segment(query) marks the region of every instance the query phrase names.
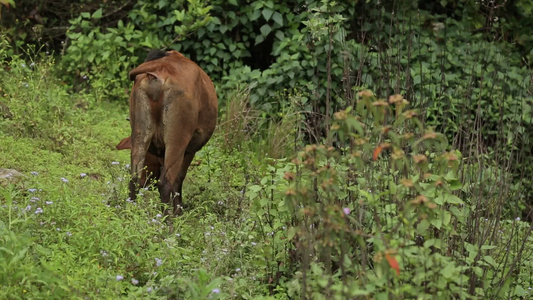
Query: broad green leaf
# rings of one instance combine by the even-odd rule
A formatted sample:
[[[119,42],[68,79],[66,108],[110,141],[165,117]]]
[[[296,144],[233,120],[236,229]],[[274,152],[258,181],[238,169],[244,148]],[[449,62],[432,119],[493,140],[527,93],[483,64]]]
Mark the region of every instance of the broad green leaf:
[[[274,11],[268,8],[265,8],[262,10],[262,14],[266,21],[269,21],[271,17],[274,12]]]
[[[102,17],[102,8],[101,8],[97,10],[92,14],[92,18],[94,19],[98,19]]]
[[[272,29],[271,28],[268,24],[264,24],[266,25],[261,26],[260,30],[263,36],[265,37],[270,33]]]
[[[279,12],[275,12],[272,17],[272,20],[276,23],[281,26],[283,26],[283,17]]]

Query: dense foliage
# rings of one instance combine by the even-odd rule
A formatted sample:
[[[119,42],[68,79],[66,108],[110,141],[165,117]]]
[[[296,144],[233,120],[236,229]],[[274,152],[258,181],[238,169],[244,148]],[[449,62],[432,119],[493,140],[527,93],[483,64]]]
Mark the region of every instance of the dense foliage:
[[[441,299],[529,298],[533,287],[533,243],[531,219],[533,182],[532,111],[533,5],[528,1],[451,1],[398,3],[394,1],[249,1],[245,0],[129,1],[19,1],[1,1],[0,68],[0,168],[18,169],[0,177],[0,299],[52,298],[243,299]],[[197,155],[184,186],[185,214],[176,218],[163,216],[157,191],[143,189],[136,202],[127,201],[128,152],[114,151],[114,146],[128,134],[126,97],[129,87],[126,72],[143,60],[149,48],[177,49],[198,62],[215,81],[221,104],[219,124],[213,139]]]

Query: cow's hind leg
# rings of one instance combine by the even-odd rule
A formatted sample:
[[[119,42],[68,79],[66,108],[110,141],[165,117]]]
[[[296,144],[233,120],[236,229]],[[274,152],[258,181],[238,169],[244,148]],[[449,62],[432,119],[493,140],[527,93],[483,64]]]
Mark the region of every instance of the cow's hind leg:
[[[131,145],[131,172],[132,178],[129,185],[130,191],[130,197],[132,200],[136,198],[137,191],[139,187],[139,184],[145,184],[139,182],[139,176],[146,177],[141,175],[145,166],[146,154],[155,131],[155,123],[152,119],[150,112],[150,99],[143,90],[137,88],[134,93],[130,109],[130,115],[132,128]]]
[[[158,184],[161,198],[163,202],[172,206],[172,210],[171,214],[181,214],[181,190],[182,182],[180,182],[180,172],[185,159],[185,147],[181,146],[182,149],[173,149],[173,147],[167,147],[163,170],[160,181]]]
[[[178,176],[178,182],[177,180],[178,185],[177,187],[178,193],[178,197],[173,198],[173,205],[174,211],[176,211],[183,206],[182,201],[182,191],[183,183],[185,179],[188,169],[194,157],[195,153],[186,153],[179,173]]]

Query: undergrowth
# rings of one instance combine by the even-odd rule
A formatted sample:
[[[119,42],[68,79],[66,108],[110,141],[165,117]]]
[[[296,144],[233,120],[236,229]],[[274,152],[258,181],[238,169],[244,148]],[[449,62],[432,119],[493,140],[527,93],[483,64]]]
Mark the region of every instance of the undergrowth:
[[[144,188],[134,203],[127,196],[129,152],[113,150],[116,143],[129,134],[126,105],[108,104],[92,92],[72,93],[54,77],[53,62],[47,57],[29,63],[14,56],[2,71],[0,130],[0,167],[23,172],[17,180],[2,182],[0,194],[0,299],[56,298],[197,299],[357,299],[528,298],[533,283],[531,226],[512,213],[501,214],[506,199],[516,198],[521,187],[496,186],[507,173],[493,165],[485,177],[473,176],[481,168],[489,168],[485,162],[469,163],[458,150],[450,150],[446,137],[424,126],[400,94],[384,100],[367,91],[360,92],[355,107],[335,113],[330,138],[324,144],[302,145],[302,112],[291,106],[267,123],[248,104],[247,93],[237,92],[234,102],[226,105],[214,137],[197,155],[184,184],[185,214],[175,218],[163,217],[158,192]],[[494,189],[480,188],[490,184]]]

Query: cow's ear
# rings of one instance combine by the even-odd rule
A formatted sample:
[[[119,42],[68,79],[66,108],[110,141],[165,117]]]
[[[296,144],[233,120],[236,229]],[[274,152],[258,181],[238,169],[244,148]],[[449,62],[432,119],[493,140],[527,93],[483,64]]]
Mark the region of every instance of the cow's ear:
[[[124,138],[116,147],[117,150],[131,149],[131,137],[126,137],[128,138]]]

